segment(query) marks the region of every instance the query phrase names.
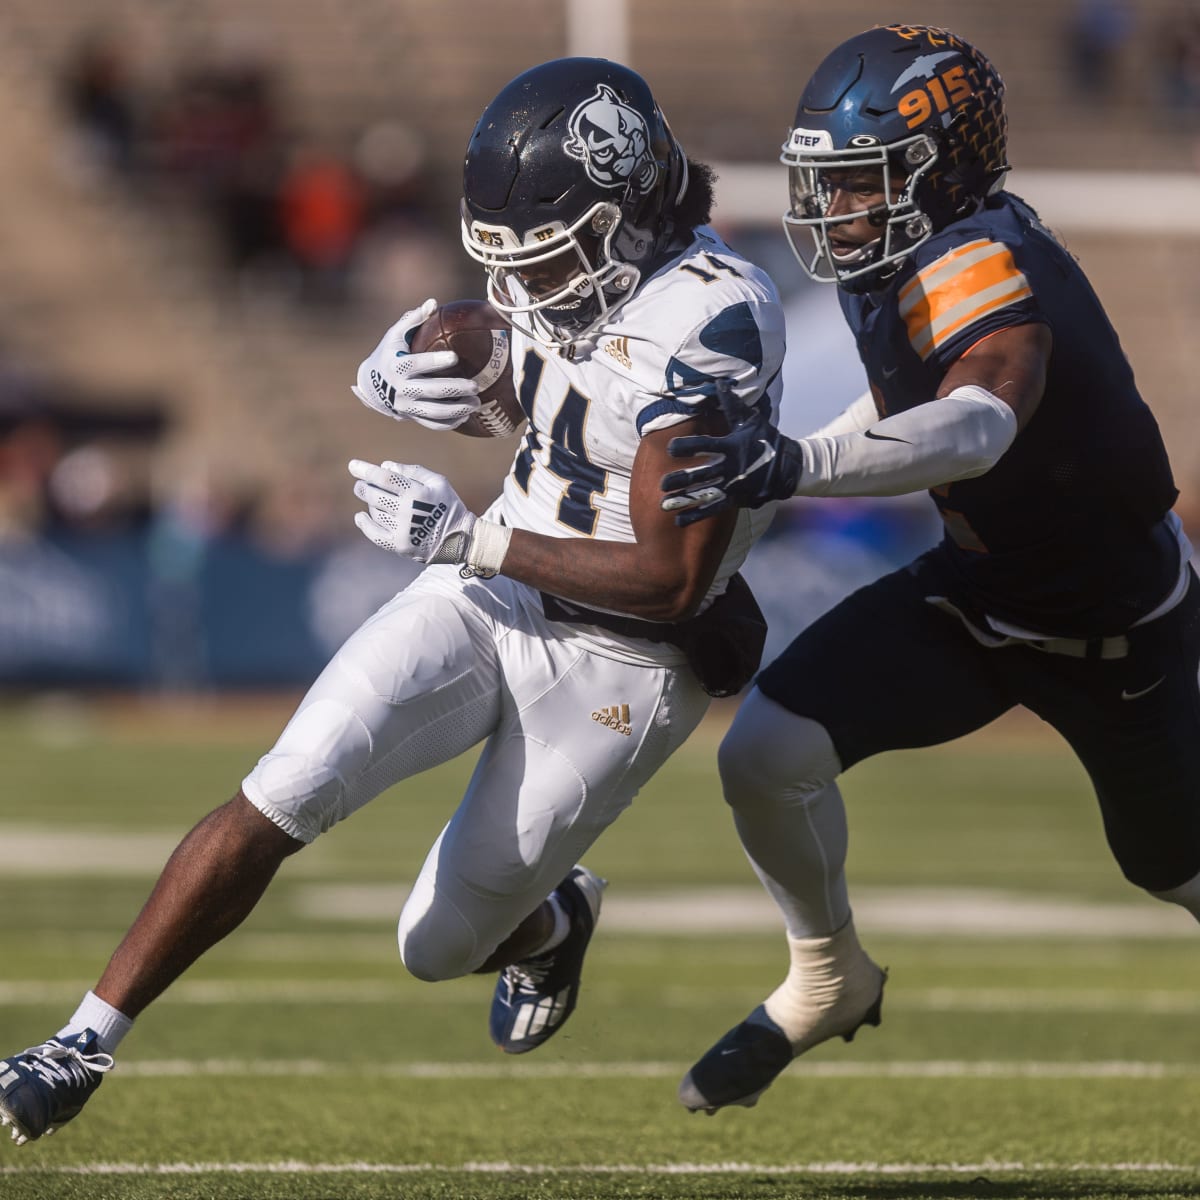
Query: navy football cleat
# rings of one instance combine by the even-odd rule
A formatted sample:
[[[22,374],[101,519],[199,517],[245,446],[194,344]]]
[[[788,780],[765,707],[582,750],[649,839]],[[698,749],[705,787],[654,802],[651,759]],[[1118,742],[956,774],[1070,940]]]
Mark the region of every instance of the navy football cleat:
[[[681,1082],[678,1091],[679,1099],[689,1110],[713,1115],[720,1108],[732,1106],[753,1107],[760,1097],[797,1055],[818,1042],[811,1041],[798,1050],[760,1004],[744,1021],[730,1030],[698,1060]],[[884,976],[877,997],[867,1010],[847,1028],[826,1034],[818,1040],[839,1036],[849,1043],[863,1025],[880,1026]]]
[[[583,960],[598,918],[602,893],[608,883],[583,866],[576,866],[553,892],[569,916],[569,930],[563,941],[547,952],[511,964],[500,971],[490,1010],[489,1031],[493,1042],[508,1054],[526,1053],[543,1044],[560,1029],[575,1008],[580,986]]]
[[[49,1134],[76,1116],[113,1066],[112,1056],[99,1050],[96,1034],[90,1029],[68,1039],[52,1038],[13,1057],[0,1061],[0,1125],[10,1126],[13,1140],[19,1145]]]

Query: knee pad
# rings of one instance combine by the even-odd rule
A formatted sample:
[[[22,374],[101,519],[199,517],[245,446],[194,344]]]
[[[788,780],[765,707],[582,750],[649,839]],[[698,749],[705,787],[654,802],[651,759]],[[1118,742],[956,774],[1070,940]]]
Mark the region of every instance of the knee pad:
[[[432,905],[419,904],[414,912],[411,897],[399,919],[397,933],[400,956],[405,967],[415,978],[427,982],[436,982],[461,977],[472,972],[485,960],[490,949],[480,948],[474,931],[463,917],[444,899],[438,897]]]
[[[822,725],[811,719],[795,715],[754,688],[742,704],[718,751],[719,770],[727,802],[736,808],[763,802],[777,802],[782,796],[793,802],[819,793],[841,773],[841,763],[830,737]]]

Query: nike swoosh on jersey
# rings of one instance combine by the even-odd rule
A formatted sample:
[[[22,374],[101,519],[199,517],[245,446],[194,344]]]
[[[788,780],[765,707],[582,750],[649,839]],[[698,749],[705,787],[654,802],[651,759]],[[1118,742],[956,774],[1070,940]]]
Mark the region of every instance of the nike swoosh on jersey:
[[[1160,678],[1148,687],[1131,693],[1123,688],[1120,698],[1124,701],[1128,701],[1140,698],[1148,694],[1154,690],[1165,681],[1165,676]]]
[[[906,439],[877,433],[870,429],[862,431],[865,437],[872,440],[879,440],[890,441],[905,444],[912,444]]]

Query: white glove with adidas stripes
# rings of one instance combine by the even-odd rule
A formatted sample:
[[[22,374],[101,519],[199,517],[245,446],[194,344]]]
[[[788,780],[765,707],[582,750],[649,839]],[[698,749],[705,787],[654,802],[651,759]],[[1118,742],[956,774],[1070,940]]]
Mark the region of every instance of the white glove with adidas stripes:
[[[352,392],[367,407],[398,420],[412,420],[431,430],[455,429],[479,408],[478,385],[473,379],[435,376],[431,373],[450,369],[458,363],[458,356],[453,351],[410,352],[411,336],[438,308],[436,300],[430,299],[418,308],[405,313],[385,334],[376,348],[360,365]]]
[[[382,549],[425,564],[464,564],[475,574],[489,578],[500,570],[511,536],[511,528],[478,518],[469,511],[446,478],[419,465],[398,464],[387,460],[378,466],[361,460],[351,460],[348,471],[357,479],[353,494],[367,505],[367,511],[355,515],[355,524],[367,538]]]

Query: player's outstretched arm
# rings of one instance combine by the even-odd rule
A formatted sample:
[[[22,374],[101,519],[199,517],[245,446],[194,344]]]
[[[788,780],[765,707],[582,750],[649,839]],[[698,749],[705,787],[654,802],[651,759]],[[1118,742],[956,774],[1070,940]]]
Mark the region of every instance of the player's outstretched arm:
[[[791,496],[888,496],[920,491],[984,474],[997,462],[1040,403],[1052,338],[1045,325],[1031,323],[996,332],[977,343],[949,367],[935,396],[894,415],[846,432],[821,431],[798,441],[786,437],[772,424],[765,405],[746,406],[723,381],[718,386],[718,401],[732,429],[725,437],[697,436],[675,439],[668,449],[674,456],[702,456],[704,462],[667,473],[661,481],[663,510],[674,513],[679,524],[695,522],[734,506],[755,507]]]

